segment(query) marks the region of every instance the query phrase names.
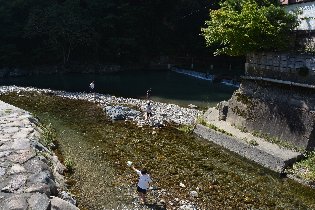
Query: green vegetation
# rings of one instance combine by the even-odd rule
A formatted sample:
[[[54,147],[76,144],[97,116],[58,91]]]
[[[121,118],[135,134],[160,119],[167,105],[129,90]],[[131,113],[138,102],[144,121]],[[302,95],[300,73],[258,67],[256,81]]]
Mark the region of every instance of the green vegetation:
[[[45,147],[46,146],[47,148],[51,148],[50,147],[55,140],[56,138],[56,132],[53,128],[51,124],[46,125],[40,124],[39,123],[41,130],[42,128],[41,137],[41,141]]]
[[[263,133],[259,131],[255,131],[251,134],[257,137],[262,138],[267,141],[271,143],[277,144],[278,146],[289,149],[300,152],[303,152],[304,150],[295,146],[288,142],[284,140],[279,138],[280,137],[274,137],[269,135],[265,133]]]
[[[207,127],[211,129],[224,134],[229,136],[233,136],[234,135],[224,130],[219,128],[216,126],[212,124],[207,122],[203,117],[201,117],[197,119],[197,123],[198,123]]]
[[[210,20],[206,21],[207,27],[202,29],[202,34],[204,37],[208,46],[216,46],[217,48],[214,54],[225,54],[233,56],[241,55],[245,55],[252,52],[282,50],[289,48],[292,41],[291,31],[296,27],[298,23],[296,14],[287,13],[281,6],[280,8],[278,1],[258,0],[241,0],[237,1],[231,0],[227,0],[220,4],[221,8],[217,10],[210,10]]]
[[[233,136],[234,135],[230,133],[222,129],[221,129],[214,125],[210,123],[207,123],[206,126],[211,129],[224,134],[229,136]]]
[[[292,168],[287,170],[286,172],[288,173],[292,173],[305,180],[309,182],[315,183],[315,151],[311,151],[313,152],[310,152],[305,155],[305,159],[294,164]]]
[[[258,146],[259,145],[257,141],[252,139],[250,141],[249,139],[249,144],[253,146]]]
[[[67,157],[64,161],[64,164],[66,168],[68,173],[73,173],[74,171],[74,163],[72,159],[68,158]]]
[[[18,66],[51,65],[66,67],[78,64],[137,64],[148,64],[152,59],[157,58],[161,55],[170,56],[175,55],[190,56],[207,55],[202,37],[198,36],[209,9],[216,7],[218,0],[213,1],[205,0],[181,0],[165,1],[159,0],[151,1],[105,0],[44,0],[12,1],[0,0],[0,65],[6,67]]]
[[[191,125],[180,125],[178,128],[178,130],[185,132],[186,134],[190,134],[193,133],[195,126]]]

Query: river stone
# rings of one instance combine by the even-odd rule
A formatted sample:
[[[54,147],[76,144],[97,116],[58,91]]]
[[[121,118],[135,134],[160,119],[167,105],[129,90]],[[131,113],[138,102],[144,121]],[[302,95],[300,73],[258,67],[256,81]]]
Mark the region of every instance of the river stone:
[[[6,127],[1,131],[4,133],[12,134],[18,132],[19,130],[19,128],[15,127]]]
[[[67,201],[72,204],[75,205],[76,205],[76,200],[72,197],[74,196],[71,196],[68,192],[64,191],[63,190],[60,194],[60,196],[63,200]]]
[[[19,194],[15,194],[3,200],[4,201],[0,203],[1,205],[0,210],[27,210],[28,206],[27,199],[26,195]]]
[[[28,182],[30,184],[42,183],[48,185],[51,193],[53,195],[57,194],[57,188],[55,182],[52,177],[53,177],[50,171],[43,171],[41,172],[33,175],[29,177]]]
[[[30,141],[27,139],[24,138],[20,139],[15,139],[13,143],[11,144],[11,148],[17,150],[26,150],[30,149]],[[26,135],[25,136],[26,138]]]
[[[31,143],[32,146],[36,149],[40,151],[43,151],[49,153],[51,152],[42,144],[38,141],[36,140],[32,140]]]
[[[64,200],[63,200],[60,198],[52,196],[51,201],[51,210],[78,210],[80,209],[70,203]]]
[[[51,194],[50,188],[47,184],[41,183],[36,183],[29,186],[29,187],[24,190],[24,192],[28,193],[32,193],[36,192],[47,195],[48,196],[52,195]]]
[[[35,193],[30,197],[28,201],[29,205],[29,209],[34,210],[49,210],[51,206],[50,205],[50,201],[48,197],[44,194],[39,193]]]
[[[196,191],[190,191],[190,193],[189,193],[191,197],[198,197],[198,192]]]
[[[10,192],[10,193],[18,190],[24,186],[26,182],[27,177],[24,175],[15,175],[17,176],[12,176],[10,181],[9,181],[8,185],[7,185],[0,190],[3,192]]]
[[[11,151],[2,151],[4,152],[0,152],[0,158],[6,157],[11,154]]]
[[[8,174],[15,174],[22,173],[26,171],[24,167],[18,164],[14,164],[8,171]]]
[[[43,171],[50,171],[50,170],[49,166],[38,158],[33,158],[24,163],[24,168],[25,166],[26,170],[34,174],[37,174]]]
[[[20,131],[12,135],[12,138],[15,139],[23,139],[27,138],[27,137],[29,133],[30,132],[25,131],[24,132],[21,128]]]
[[[24,163],[35,156],[36,154],[33,152],[29,150],[19,150],[21,151],[17,151],[17,154],[13,154],[8,157],[9,160],[15,163],[19,163],[22,164]]]
[[[186,204],[181,206],[178,208],[181,210],[197,210],[197,208],[193,205],[189,204]]]
[[[105,109],[107,115],[113,120],[123,120],[127,118],[133,118],[141,114],[141,112],[136,110],[130,109],[132,108],[121,106],[106,106]]]
[[[0,167],[0,177],[4,175],[6,171],[7,170],[3,167]]]

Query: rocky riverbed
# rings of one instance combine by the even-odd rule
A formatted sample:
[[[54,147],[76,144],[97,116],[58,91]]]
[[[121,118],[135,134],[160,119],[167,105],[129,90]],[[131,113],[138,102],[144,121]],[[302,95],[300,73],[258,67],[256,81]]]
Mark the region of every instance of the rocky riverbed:
[[[144,100],[129,98],[124,98],[106,95],[91,93],[73,93],[61,91],[55,91],[47,89],[27,88],[12,86],[4,86],[0,88],[0,93],[4,94],[7,93],[14,92],[18,94],[18,96],[23,97],[25,92],[32,92],[50,94],[60,97],[78,100],[83,100],[95,103],[102,108],[106,115],[114,121],[119,120],[131,121],[139,127],[147,126],[154,127],[162,127],[168,124],[172,124],[193,125],[196,121],[197,117],[201,115],[202,112],[192,108],[186,108],[173,104],[168,104],[151,101],[153,116],[149,119],[145,119],[145,107],[148,101]],[[43,179],[48,180],[46,184],[50,187],[47,191],[47,186],[43,184],[43,187],[38,187],[40,192],[45,188],[48,196],[51,195],[58,195],[64,199],[70,201],[75,204],[75,200],[65,191],[60,191],[61,189],[65,190],[64,180],[60,173],[62,174],[64,170],[64,166],[59,162],[57,157],[53,155],[50,157],[49,162],[54,162],[53,173],[43,174]],[[197,209],[196,205],[187,200],[182,200],[178,199],[174,202],[179,204],[179,209]],[[151,193],[157,199],[168,194],[165,189],[160,189]],[[46,202],[44,199],[40,205],[47,205],[53,202],[55,206],[64,201],[55,197],[51,201],[47,200]],[[133,209],[144,209],[138,203],[136,198],[133,203]],[[159,199],[157,204],[162,210],[165,203],[164,199]],[[50,151],[38,142],[35,147],[40,147],[45,153]],[[192,197],[198,196],[198,192],[193,190],[190,192]],[[20,205],[21,198],[19,198],[14,205]],[[7,198],[4,202],[4,206],[11,205],[10,203],[8,204]],[[138,197],[131,192],[130,197]],[[37,198],[39,203],[44,198]],[[33,118],[38,125],[40,123],[34,118]],[[181,183],[181,187],[185,188],[184,184]],[[127,208],[122,205],[120,207],[124,209]],[[43,206],[38,209],[45,209]],[[66,205],[68,203],[62,203],[62,205]],[[38,172],[42,173],[41,168]],[[15,109],[13,113],[17,113]],[[13,182],[21,182],[17,180]],[[35,199],[27,197],[27,199]],[[44,164],[41,161],[40,164]],[[22,177],[16,177],[19,179]],[[27,157],[32,158],[33,156]]]
[[[177,105],[158,102],[154,101],[150,101],[152,107],[152,111],[153,115],[150,119],[146,120],[145,117],[145,107],[148,101],[139,99],[118,97],[107,95],[95,93],[74,92],[58,91],[51,90],[47,89],[40,89],[28,87],[27,88],[14,86],[2,86],[0,89],[0,93],[4,93],[15,92],[19,93],[25,91],[30,92],[47,93],[66,98],[80,100],[84,100],[96,103],[101,106],[108,116],[113,120],[129,120],[134,122],[140,127],[147,125],[157,127],[164,126],[168,123],[172,123],[184,125],[191,125],[195,124],[198,117],[202,115],[202,112],[198,110],[193,108],[189,108],[181,107]]]
[[[93,210],[106,209],[248,209],[314,209],[314,190],[302,186],[288,179],[279,179],[275,174],[217,146],[198,138],[194,135],[182,132],[171,126],[166,126],[159,129],[145,125],[155,125],[144,121],[142,108],[146,101],[141,102],[143,106],[119,103],[132,100],[108,96],[108,101],[102,100],[102,105],[98,95],[82,93],[70,93],[45,90],[45,94],[40,90],[31,88],[25,89],[14,87],[6,87],[5,91],[1,95],[1,100],[35,113],[41,121],[52,124],[59,136],[60,147],[65,158],[71,158],[75,164],[75,172],[70,178],[74,181],[71,190],[77,197],[80,208]],[[158,191],[152,191],[148,193],[149,206],[138,206],[135,188],[137,177],[126,165],[127,160],[133,161],[137,168],[145,166],[150,172],[154,180],[154,185],[158,187]],[[128,112],[128,108],[135,110],[134,115],[129,120],[135,123],[139,128],[131,123],[122,121],[114,122],[104,115],[107,106],[120,106],[124,108],[117,108]],[[175,122],[166,120],[156,125],[171,123]],[[138,118],[148,124],[142,124],[133,119]],[[158,104],[157,106],[167,106],[167,104]],[[78,99],[84,100],[69,100],[69,98]],[[166,119],[172,119],[167,114]],[[177,115],[175,119],[182,119]],[[170,111],[175,112],[177,108]]]

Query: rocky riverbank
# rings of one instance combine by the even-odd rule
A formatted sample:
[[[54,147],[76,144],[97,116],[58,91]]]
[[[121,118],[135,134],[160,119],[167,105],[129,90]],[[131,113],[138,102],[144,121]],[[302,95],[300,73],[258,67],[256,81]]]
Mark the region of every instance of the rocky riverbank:
[[[164,126],[168,123],[172,123],[184,125],[191,125],[195,124],[198,117],[202,115],[202,112],[196,109],[191,108],[187,108],[181,107],[177,105],[151,101],[153,115],[150,119],[146,120],[145,117],[145,108],[147,100],[136,99],[132,98],[125,98],[95,93],[57,91],[46,89],[40,89],[28,87],[27,88],[12,86],[2,86],[0,89],[0,93],[13,92],[21,93],[21,96],[23,91],[32,92],[30,91],[41,92],[51,94],[62,97],[79,100],[85,100],[96,103],[101,106],[108,116],[113,120],[129,120],[135,123],[140,127],[147,125],[155,127],[159,127]]]
[[[63,175],[65,168],[59,161],[55,154],[42,144],[43,140],[44,128],[40,124],[30,113],[0,101],[0,190],[0,209],[3,210],[17,209],[21,210],[32,209],[36,210],[65,209],[74,210],[78,209],[75,205],[76,201],[65,191],[66,187]]]
[[[278,179],[278,175],[269,172],[270,171],[210,143],[202,140],[193,135],[179,131],[172,126],[167,126],[161,129],[156,129],[146,126],[140,129],[130,123],[120,122],[112,123],[104,114],[103,107],[97,103],[93,104],[84,100],[71,100],[56,96],[55,92],[39,93],[21,91],[2,95],[1,99],[36,114],[41,121],[47,124],[51,123],[56,130],[58,141],[64,157],[74,162],[75,173],[69,178],[76,181],[70,190],[77,196],[80,208],[93,210],[106,209],[213,209],[229,208],[233,209],[266,208],[293,208],[314,209],[313,190],[300,185],[289,179]],[[150,172],[158,189],[148,193],[149,206],[138,206],[135,188],[137,177],[125,164],[129,160],[133,161],[137,167],[146,167]],[[123,105],[134,110],[139,109],[130,105]],[[107,104],[113,106],[122,104]]]

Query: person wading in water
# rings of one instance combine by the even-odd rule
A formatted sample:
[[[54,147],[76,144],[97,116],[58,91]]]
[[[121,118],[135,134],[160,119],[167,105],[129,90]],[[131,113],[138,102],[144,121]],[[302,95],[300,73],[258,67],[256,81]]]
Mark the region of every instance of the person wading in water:
[[[142,169],[141,171],[137,169],[132,165],[130,163],[131,169],[132,169],[139,175],[139,179],[137,187],[137,191],[139,195],[140,203],[146,204],[146,193],[149,188],[150,184],[152,181],[152,180],[147,172],[147,170],[146,169]]]

